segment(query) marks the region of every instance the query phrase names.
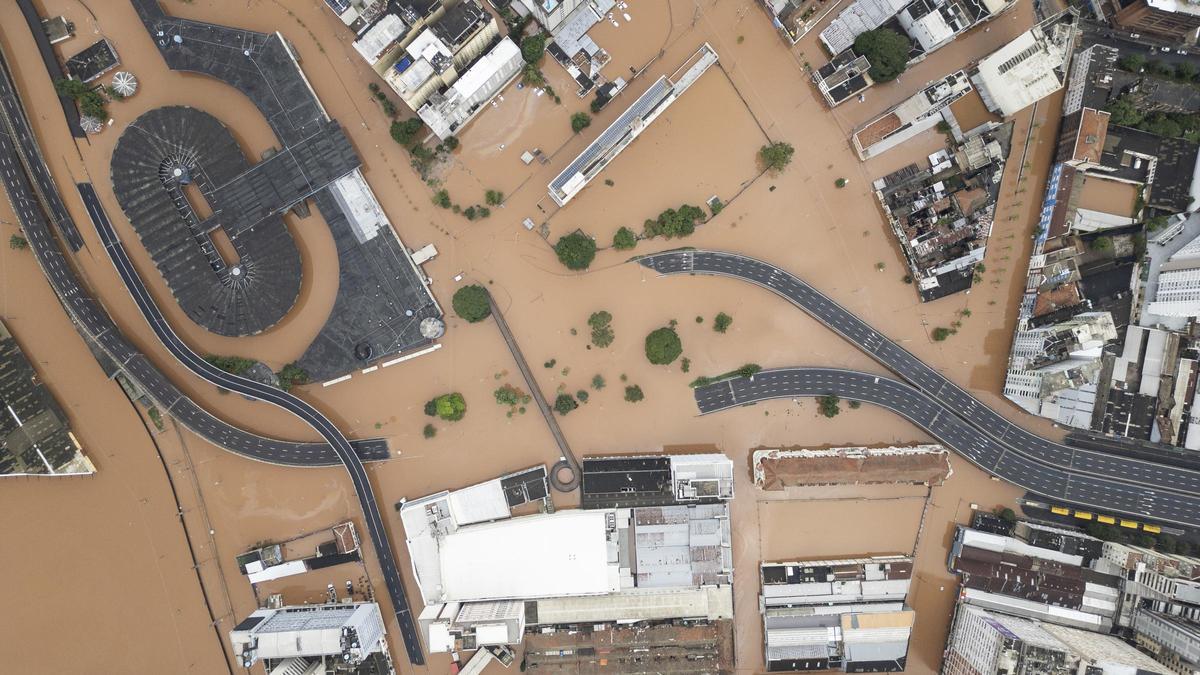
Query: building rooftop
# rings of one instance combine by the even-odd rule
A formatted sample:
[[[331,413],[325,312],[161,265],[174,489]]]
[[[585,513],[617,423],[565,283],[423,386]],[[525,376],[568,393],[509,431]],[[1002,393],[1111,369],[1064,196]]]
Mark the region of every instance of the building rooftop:
[[[523,65],[520,49],[511,38],[505,37],[479,59],[444,93],[432,95],[417,111],[421,118],[439,138],[443,139],[455,133],[469,122],[482,109],[484,105],[519,74]]]
[[[1076,135],[1071,160],[1077,162],[1101,163],[1109,125],[1110,113],[1089,108],[1084,108],[1080,111],[1079,130]]]
[[[655,119],[700,76],[718,60],[717,53],[706,43],[680,68],[684,72],[673,81],[666,76],[661,77],[647,88],[627,109],[550,182],[548,187],[551,198],[560,206],[564,206],[597,175]]]
[[[611,593],[620,589],[616,560],[610,560],[607,538],[606,513],[597,511],[562,511],[551,514],[536,515],[462,528],[445,536],[440,543],[441,579],[441,597],[448,601],[547,597]]]
[[[971,70],[970,75],[988,109],[1004,117],[1009,117],[1065,85],[1076,33],[1076,17],[1071,9],[1043,21],[981,60]]]
[[[442,41],[454,51],[466,43],[481,27],[494,20],[491,14],[486,10],[475,0],[464,0],[448,8],[443,16],[433,24],[432,29]]]
[[[73,475],[94,473],[94,467],[84,455],[70,428],[66,414],[39,377],[28,357],[4,324],[0,321],[0,405],[3,409],[0,413],[0,475]]]
[[[834,57],[830,62],[818,69],[816,77],[818,87],[831,107],[835,107],[849,98],[858,94],[874,84],[869,74],[871,65],[865,56],[857,56],[851,48]]]
[[[332,656],[350,665],[362,662],[368,655],[381,649],[381,642],[384,637],[384,626],[378,605],[374,603],[310,605],[257,610],[234,627],[229,634],[233,649],[246,669],[260,659],[276,660],[297,657]]]
[[[584,458],[582,468],[581,499],[583,508],[608,508],[650,506],[663,506],[691,503],[711,503],[731,499],[733,495],[733,468],[731,459],[719,454],[699,454],[691,455],[612,456]]]
[[[339,269],[338,290],[330,316],[298,362],[314,380],[328,380],[387,356],[428,344],[430,340],[421,333],[421,321],[443,316],[423,276],[389,222],[384,235],[361,241],[338,198],[327,188],[312,193],[312,199],[333,235],[338,254]],[[271,127],[285,154],[289,148],[326,133],[337,126],[327,115],[287,42],[280,33],[266,34],[165,15],[157,0],[133,0],[136,10],[170,69],[206,74],[232,86],[250,99]],[[360,172],[349,173],[363,188],[350,191],[376,201]]]
[[[193,108],[174,106],[151,110],[134,120],[123,132],[111,157],[111,177],[114,193],[142,243],[188,318],[219,335],[238,336],[255,334],[277,323],[293,305],[300,291],[301,263],[299,252],[279,213],[290,204],[277,201],[279,188],[300,187],[301,192],[290,197],[292,203],[303,198],[307,184],[296,157],[277,153],[281,161],[266,160],[257,181],[240,180],[253,170],[231,132],[213,116]],[[335,123],[328,130],[339,135],[347,154],[320,157],[308,152],[302,156],[326,162],[331,174],[354,169],[358,161]],[[210,233],[222,226],[238,258],[228,260],[217,248]]]
[[[70,76],[85,83],[89,83],[97,79],[120,64],[120,60],[114,46],[105,38],[103,38],[66,60],[66,70]]]
[[[400,16],[388,12],[376,22],[352,44],[355,49],[369,64],[375,64],[388,50],[408,33],[409,27]]]
[[[948,451],[941,445],[920,445],[916,446],[877,448],[851,447],[816,450],[798,449],[761,449],[753,451],[752,464],[755,486],[765,490],[781,490],[791,487],[810,485],[892,483],[917,483],[940,484],[950,473]]]

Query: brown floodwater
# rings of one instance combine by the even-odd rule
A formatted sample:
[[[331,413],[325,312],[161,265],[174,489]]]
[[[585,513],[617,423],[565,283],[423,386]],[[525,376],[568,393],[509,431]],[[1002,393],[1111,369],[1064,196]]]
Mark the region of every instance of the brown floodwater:
[[[1083,209],[1089,209],[1125,217],[1129,217],[1134,211],[1138,189],[1134,185],[1117,181],[1094,178],[1084,176],[1083,184],[1076,201],[1076,207]]]
[[[571,134],[569,116],[588,108],[557,63],[542,65],[562,104],[513,85],[461,135],[462,145],[440,177],[458,204],[482,203],[485,189],[503,190],[508,200],[486,220],[473,222],[431,204],[430,191],[387,135],[387,122],[366,86],[376,78],[349,45],[351,36],[320,0],[166,2],[170,13],[260,30],[281,30],[298,49],[306,74],[332,116],[339,118],[363,159],[365,174],[408,247],[435,243],[441,255],[426,265],[436,296],[448,308],[458,273],[493,290],[545,393],[583,390],[598,373],[608,383],[561,423],[577,454],[655,452],[664,444],[714,443],[740,467],[734,515],[739,671],[762,670],[756,573],[766,531],[768,548],[797,558],[887,550],[910,539],[925,491],[858,487],[799,506],[771,505],[751,486],[747,450],[762,445],[854,445],[928,440],[917,429],[879,409],[846,410],[836,419],[817,418],[813,401],[780,401],[698,418],[687,381],[740,366],[829,365],[880,372],[879,366],[783,301],[749,285],[719,278],[660,278],[626,261],[629,252],[601,251],[587,274],[567,273],[540,235],[520,227],[523,217],[548,223],[551,239],[579,227],[605,244],[620,225],[635,226],[667,207],[720,195],[727,208],[683,242],[641,242],[633,254],[685,245],[734,250],[764,258],[796,272],[1014,419],[1046,431],[999,396],[1034,220],[1056,134],[1057,98],[1040,105],[1024,181],[1015,179],[1032,111],[1019,115],[983,282],[967,293],[923,305],[901,280],[905,266],[870,190],[871,180],[936,150],[939,134],[926,134],[863,165],[849,148],[851,131],[932,80],[993,49],[1032,23],[1028,4],[934,54],[902,77],[830,113],[812,87],[802,65],[824,63],[814,32],[794,48],[783,43],[755,2],[630,1],[631,22],[598,25],[593,38],[613,55],[609,76],[629,76],[629,66],[646,69],[582,134]],[[86,353],[27,255],[4,251],[4,316],[45,374],[101,472],[95,478],[73,482],[19,481],[5,486],[5,531],[40,541],[38,557],[3,556],[0,569],[51,596],[45,607],[87,607],[87,613],[57,612],[7,627],[25,654],[49,654],[56,672],[108,670],[220,672],[224,656],[210,623],[161,465],[137,416]],[[116,320],[183,389],[227,420],[261,432],[297,439],[316,437],[293,417],[201,384],[158,347],[103,253],[70,183],[90,176],[143,276],[182,336],[197,349],[255,357],[277,366],[298,357],[325,319],[337,290],[333,243],[319,216],[287,220],[304,258],[304,285],[297,306],[278,327],[252,338],[222,339],[186,321],[124,219],[108,185],[108,161],[122,127],[154,106],[183,103],[208,111],[227,123],[252,159],[277,142],[255,108],[229,87],[202,77],[168,72],[128,3],[89,3],[98,21],[76,0],[42,0],[45,14],[66,14],[80,34],[60,47],[69,56],[103,33],[142,83],[136,97],[111,106],[114,126],[75,149],[17,8],[0,7],[0,31],[53,172],[88,244],[77,263]],[[329,413],[351,437],[387,436],[395,459],[369,468],[394,543],[404,540],[390,504],[558,458],[553,440],[534,410],[508,417],[491,394],[500,385],[524,386],[494,324],[467,324],[451,315],[441,351],[326,388],[307,386],[300,394]],[[176,486],[220,632],[255,607],[255,596],[235,568],[232,556],[260,541],[285,539],[349,518],[361,524],[349,483],[338,469],[295,470],[247,462],[171,426],[157,438]],[[939,662],[954,586],[943,564],[952,522],[965,522],[968,501],[1011,504],[1019,492],[956,459],[954,476],[933,492],[917,554],[918,576],[911,599],[918,612],[909,672],[934,672]],[[711,69],[566,208],[556,210],[544,194],[547,182],[658,76],[671,73],[706,40],[720,53],[722,67]],[[691,366],[649,366],[641,352],[644,334],[675,319]],[[815,530],[820,546],[773,514],[792,508],[814,517],[853,512],[859,536]],[[437,438],[423,439],[423,402],[445,391],[462,391],[470,409],[460,423],[437,423]],[[754,154],[767,137],[793,143],[797,154],[786,172],[758,177]],[[586,317],[601,308],[612,312],[616,339],[609,349],[588,348]],[[969,306],[973,314],[950,340],[935,344],[927,335]],[[401,644],[391,644],[403,672],[446,673],[448,657],[436,655],[423,670],[406,665]],[[303,598],[324,588],[325,577],[288,585],[286,595]],[[124,628],[136,619],[154,634],[133,651]],[[624,402],[622,376],[646,392],[640,404]],[[727,334],[712,331],[712,317],[721,310],[735,317]],[[549,163],[522,164],[520,153],[540,147]],[[76,650],[57,649],[63,630],[74,636]],[[379,577],[371,557],[366,574]]]

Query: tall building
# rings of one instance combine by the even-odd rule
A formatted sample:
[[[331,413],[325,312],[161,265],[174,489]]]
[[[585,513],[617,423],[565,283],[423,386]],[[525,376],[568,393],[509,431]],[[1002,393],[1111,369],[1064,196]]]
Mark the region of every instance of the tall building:
[[[524,64],[520,49],[510,37],[505,37],[486,53],[481,56],[451,86],[440,92],[432,94],[416,111],[420,117],[441,140],[456,133],[468,124],[485,106],[488,102],[519,75]]]
[[[989,110],[1003,117],[1008,117],[1063,87],[1067,80],[1069,63],[1077,32],[1077,17],[1071,9],[1048,18],[981,60],[969,72],[969,76]]]
[[[1139,646],[1154,655],[1155,660],[1177,675],[1200,675],[1200,622],[1151,610],[1138,612],[1135,622],[1135,640]]]
[[[385,637],[383,619],[376,603],[341,603],[336,604],[292,606],[275,609],[259,609],[235,626],[230,635],[233,651],[245,669],[261,660],[267,663],[267,671],[286,662],[291,667],[316,662],[331,657],[350,666],[361,664],[382,650]]]
[[[942,671],[943,675],[1076,675],[1083,672],[1089,675],[1111,675],[1141,673],[1161,673],[1162,669],[1153,659],[1115,637],[1049,624],[1045,624],[976,607],[959,604],[948,639]]]
[[[570,15],[577,7],[594,0],[521,0],[529,10],[531,14],[538,23],[549,32],[553,34],[556,30]]]
[[[1133,32],[1142,32],[1191,44],[1196,42],[1197,32],[1200,27],[1200,7],[1195,2],[1172,0],[1111,0],[1111,6],[1114,11],[1113,20],[1116,25]]]
[[[1154,290],[1154,296],[1145,311],[1150,314],[1163,316],[1192,317],[1200,316],[1200,237],[1197,237],[1169,257],[1167,262],[1160,265],[1157,284]]]

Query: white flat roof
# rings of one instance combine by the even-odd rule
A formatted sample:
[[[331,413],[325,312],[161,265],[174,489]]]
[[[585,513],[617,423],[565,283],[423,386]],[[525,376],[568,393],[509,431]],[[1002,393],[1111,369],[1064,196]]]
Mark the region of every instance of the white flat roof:
[[[516,598],[532,598],[611,593],[619,590],[617,562],[610,565],[606,535],[606,511],[573,511],[525,517],[466,527],[444,537],[440,547],[442,595],[444,601],[459,601]]]
[[[511,514],[501,484],[501,480],[492,480],[449,493],[448,500],[451,512],[456,522],[460,526],[476,523],[509,518]]]
[[[400,17],[394,14],[387,14],[380,20],[358,40],[354,42],[353,46],[364,59],[373,65],[387,48],[406,33],[408,27]]]

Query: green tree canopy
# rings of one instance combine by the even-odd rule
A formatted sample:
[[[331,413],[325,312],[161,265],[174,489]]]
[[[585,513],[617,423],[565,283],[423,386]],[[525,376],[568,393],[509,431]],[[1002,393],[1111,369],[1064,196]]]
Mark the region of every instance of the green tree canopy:
[[[1122,96],[1107,106],[1107,111],[1111,113],[1110,123],[1119,126],[1136,126],[1141,123],[1144,118],[1143,114],[1126,96]]]
[[[652,364],[661,365],[671,364],[682,352],[681,340],[673,328],[663,327],[650,332],[645,339],[645,353],[647,358]]]
[[[786,167],[790,162],[794,153],[794,148],[788,143],[780,141],[761,146],[759,156],[765,169],[772,171],[780,171]]]
[[[627,227],[621,226],[615,234],[613,240],[613,248],[620,250],[626,250],[634,248],[637,243],[637,237],[635,233]]]
[[[538,63],[544,55],[546,42],[546,36],[539,32],[538,34],[527,36],[521,40],[520,46],[523,58],[526,63],[532,65]]]
[[[237,356],[229,356],[210,354],[204,358],[208,363],[230,374],[240,375],[258,362],[256,360]]]
[[[1146,63],[1146,59],[1144,55],[1139,53],[1131,53],[1119,58],[1118,65],[1121,69],[1135,73],[1140,72]]]
[[[685,204],[676,209],[668,209],[664,211],[654,220],[646,220],[644,224],[644,235],[648,237],[664,236],[666,238],[684,237],[694,233],[696,222],[705,220],[705,211],[699,207],[692,205]]]
[[[412,144],[415,140],[417,134],[421,131],[423,124],[420,118],[414,117],[404,121],[393,121],[390,127],[390,134],[394,141],[406,147]]]
[[[477,284],[472,284],[458,289],[453,296],[452,305],[456,314],[471,323],[479,322],[490,316],[490,308],[487,289]]]
[[[558,395],[555,401],[554,406],[555,411],[564,416],[575,410],[578,406],[578,401],[570,394],[564,393]]]
[[[630,385],[625,387],[624,399],[628,402],[635,403],[644,399],[644,394],[639,385]]]
[[[573,132],[578,133],[591,125],[591,119],[590,115],[584,112],[577,112],[572,115],[570,119]]]
[[[586,270],[596,255],[596,244],[594,240],[580,232],[574,232],[560,238],[555,245],[555,251],[560,262],[570,270]]]
[[[283,391],[290,391],[294,385],[302,385],[307,384],[310,380],[310,376],[307,371],[294,362],[285,365],[276,375],[279,381],[280,387]]]
[[[733,321],[733,317],[723,312],[719,312],[714,319],[713,326],[713,330],[720,333],[725,333]]]
[[[886,82],[896,79],[906,68],[911,48],[908,38],[890,29],[881,28],[862,33],[855,39],[853,47],[855,53],[866,57],[871,65],[869,73],[872,79],[878,82]]]
[[[817,399],[820,414],[828,418],[832,418],[836,416],[840,413],[840,398],[832,394],[822,396]]]
[[[466,408],[465,400],[462,394],[457,392],[440,395],[433,400],[435,410],[438,417],[447,421],[455,421],[460,420],[464,417]]]

